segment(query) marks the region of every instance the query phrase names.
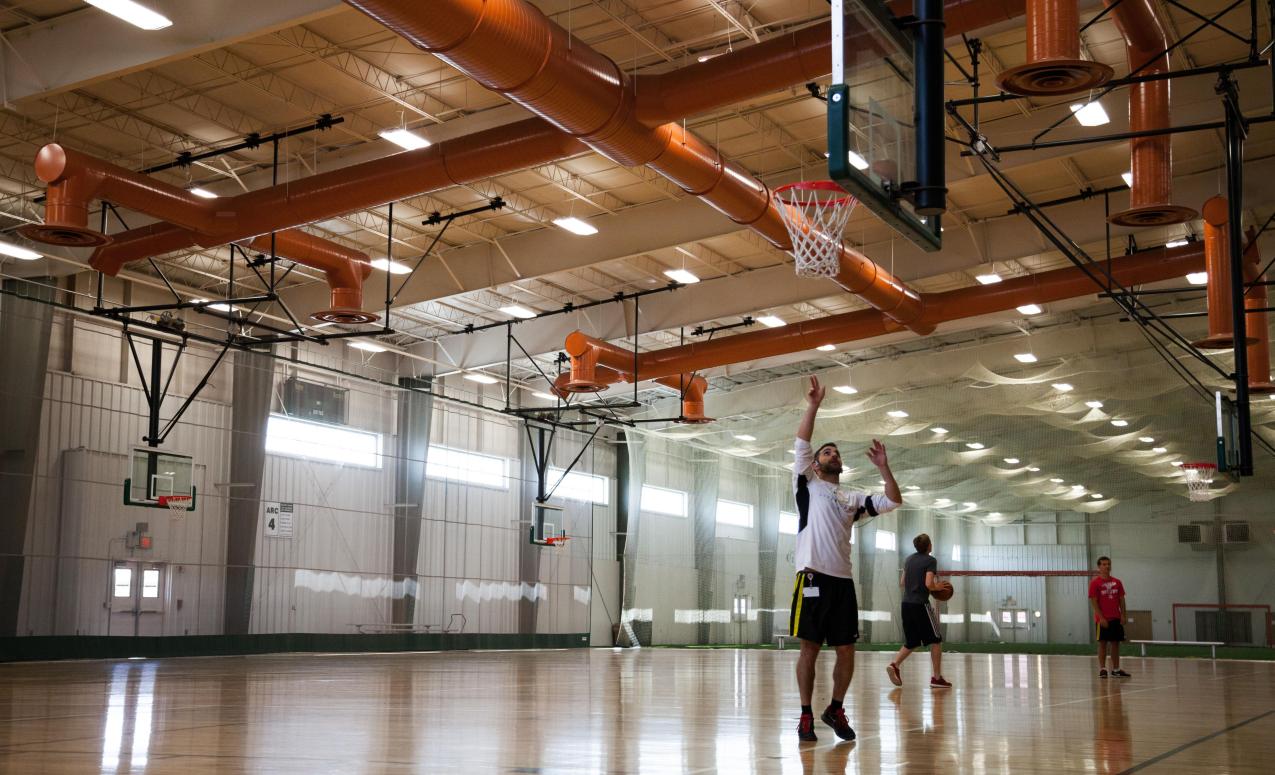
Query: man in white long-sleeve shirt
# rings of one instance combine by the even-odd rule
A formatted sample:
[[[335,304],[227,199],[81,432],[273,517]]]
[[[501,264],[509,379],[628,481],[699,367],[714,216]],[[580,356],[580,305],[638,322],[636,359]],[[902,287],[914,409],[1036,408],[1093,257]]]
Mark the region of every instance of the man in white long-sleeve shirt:
[[[791,635],[801,639],[801,650],[796,669],[802,707],[798,731],[801,741],[814,741],[812,702],[816,660],[824,642],[836,650],[831,703],[820,717],[843,741],[856,737],[844,714],[843,701],[854,671],[855,642],[858,638],[858,606],[852,575],[850,538],[854,525],[897,508],[903,497],[889,467],[885,447],[875,439],[865,455],[877,468],[885,484],[883,493],[872,494],[839,488],[842,460],[835,444],[826,443],[813,451],[810,442],[816,415],[826,390],[811,376],[807,408],[799,426],[795,444],[794,491],[799,519],[795,557],[797,571],[790,614]]]

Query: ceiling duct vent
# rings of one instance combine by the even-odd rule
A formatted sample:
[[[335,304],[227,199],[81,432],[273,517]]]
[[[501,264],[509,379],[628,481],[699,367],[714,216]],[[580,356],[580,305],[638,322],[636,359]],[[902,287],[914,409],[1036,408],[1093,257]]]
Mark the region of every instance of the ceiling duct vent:
[[[1247,544],[1250,540],[1250,534],[1249,523],[1245,522],[1226,522],[1223,527],[1223,543],[1230,544]]]
[[[1204,526],[1197,524],[1178,524],[1178,544],[1200,544],[1204,542]]]

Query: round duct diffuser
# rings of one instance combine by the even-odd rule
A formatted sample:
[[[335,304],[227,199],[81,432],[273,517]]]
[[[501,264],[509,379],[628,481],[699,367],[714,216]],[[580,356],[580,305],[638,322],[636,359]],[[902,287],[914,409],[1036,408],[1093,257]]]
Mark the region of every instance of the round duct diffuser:
[[[1254,382],[1250,381],[1248,385],[1248,390],[1250,394],[1267,395],[1275,394],[1275,383],[1267,381],[1258,381]]]
[[[43,224],[29,224],[19,228],[18,232],[29,239],[46,244],[68,247],[97,247],[108,244],[113,240],[110,236],[94,230],[72,226],[63,226]]]
[[[606,389],[609,385],[598,380],[580,379],[582,380],[568,380],[560,386],[561,391],[569,393],[595,393]]]
[[[1111,215],[1108,220],[1112,225],[1132,227],[1144,227],[1170,225],[1184,223],[1194,219],[1199,216],[1193,208],[1168,204],[1163,205],[1150,205],[1132,208]]]
[[[1077,59],[1051,59],[1028,63],[1004,70],[997,76],[997,83],[1003,91],[1026,96],[1041,96],[1062,95],[1086,91],[1102,85],[1112,78],[1113,70],[1109,66],[1096,62]]]
[[[704,424],[714,422],[714,418],[710,418],[702,415],[696,416],[684,416],[675,421],[679,424]]]
[[[332,323],[343,324],[357,324],[373,322],[379,319],[379,315],[356,309],[341,309],[337,308],[315,312],[310,317],[315,320]]]
[[[1212,335],[1196,341],[1192,342],[1192,346],[1204,350],[1229,350],[1234,348],[1234,336],[1230,333],[1224,334]],[[1257,339],[1253,337],[1246,337],[1245,344],[1250,345],[1257,343]]]

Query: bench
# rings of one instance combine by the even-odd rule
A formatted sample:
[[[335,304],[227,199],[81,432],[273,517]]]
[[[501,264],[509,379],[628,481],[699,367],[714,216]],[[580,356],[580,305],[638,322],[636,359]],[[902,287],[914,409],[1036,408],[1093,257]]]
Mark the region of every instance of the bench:
[[[1211,659],[1216,659],[1216,646],[1226,645],[1222,642],[1210,641],[1189,641],[1167,640],[1129,640],[1130,643],[1139,644],[1141,649],[1141,656],[1146,658],[1146,647],[1148,644],[1155,645],[1185,645],[1210,646]]]
[[[795,643],[801,641],[798,637],[791,635],[786,632],[778,632],[774,634],[777,650],[784,650],[786,644],[790,642]]]

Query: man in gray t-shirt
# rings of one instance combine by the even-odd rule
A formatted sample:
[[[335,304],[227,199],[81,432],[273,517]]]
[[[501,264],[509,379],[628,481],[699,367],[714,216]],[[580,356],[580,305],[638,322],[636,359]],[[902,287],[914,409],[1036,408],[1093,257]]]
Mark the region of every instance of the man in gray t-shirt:
[[[887,668],[888,677],[895,686],[902,686],[902,681],[899,666],[914,650],[922,646],[930,646],[933,673],[930,684],[933,688],[950,688],[951,684],[941,674],[941,638],[938,616],[930,602],[930,595],[947,589],[947,583],[939,580],[937,559],[931,555],[932,543],[929,535],[922,533],[912,540],[917,552],[906,559],[900,581],[903,592],[901,607],[901,619],[904,635],[904,645]]]

